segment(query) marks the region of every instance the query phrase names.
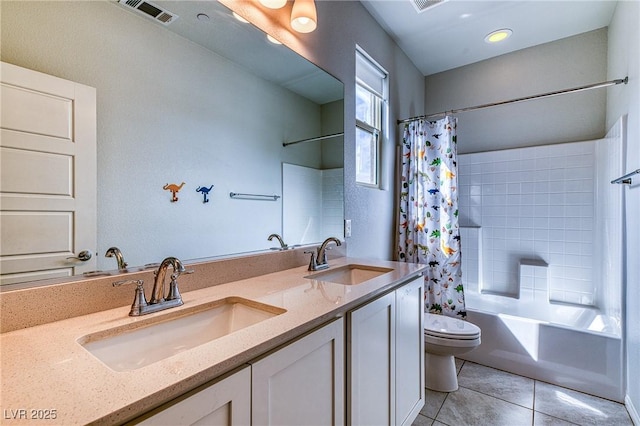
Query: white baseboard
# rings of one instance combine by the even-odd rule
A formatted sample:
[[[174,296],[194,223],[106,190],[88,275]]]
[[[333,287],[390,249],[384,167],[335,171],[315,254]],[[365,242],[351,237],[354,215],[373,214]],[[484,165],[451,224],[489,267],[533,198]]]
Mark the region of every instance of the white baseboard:
[[[636,408],[633,404],[631,400],[628,395],[625,398],[625,406],[635,426],[640,426],[640,416]]]

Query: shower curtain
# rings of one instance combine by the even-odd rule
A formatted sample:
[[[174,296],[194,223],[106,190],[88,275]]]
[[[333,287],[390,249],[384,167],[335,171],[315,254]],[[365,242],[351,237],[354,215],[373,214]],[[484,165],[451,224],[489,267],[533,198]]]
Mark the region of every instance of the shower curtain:
[[[401,163],[401,183],[398,228],[398,260],[429,265],[425,274],[425,312],[437,313],[455,317],[466,317],[463,288],[461,277],[461,256],[458,217],[456,128],[456,118],[446,117],[437,121],[416,120],[405,124],[402,144]]]

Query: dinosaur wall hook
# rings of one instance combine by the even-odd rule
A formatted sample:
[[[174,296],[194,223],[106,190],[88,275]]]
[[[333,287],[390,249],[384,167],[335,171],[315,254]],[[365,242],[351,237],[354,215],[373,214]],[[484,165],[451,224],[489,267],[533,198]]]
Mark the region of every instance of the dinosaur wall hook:
[[[202,193],[203,197],[203,203],[207,203],[209,202],[208,195],[214,186],[215,185],[212,185],[208,188],[199,186],[196,190],[196,192],[198,192]]]
[[[167,184],[162,188],[165,190],[171,191],[172,195],[171,203],[172,202],[177,202],[178,200],[177,194],[182,188],[185,184],[185,182],[183,182],[179,185],[175,184]]]

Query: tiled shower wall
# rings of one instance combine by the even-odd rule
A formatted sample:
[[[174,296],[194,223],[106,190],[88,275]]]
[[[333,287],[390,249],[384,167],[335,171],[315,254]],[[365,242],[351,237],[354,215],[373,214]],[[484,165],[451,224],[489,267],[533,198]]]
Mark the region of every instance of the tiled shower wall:
[[[323,231],[325,238],[332,236],[342,239],[344,235],[344,168],[336,168],[334,169],[327,169],[322,171],[322,190],[323,194],[322,203],[322,209]]]
[[[331,235],[343,239],[344,196],[343,191],[343,168],[321,170],[290,164],[283,163],[283,239],[289,244],[306,244],[320,242]]]
[[[583,142],[459,155],[459,205],[461,226],[479,226],[482,230],[482,255],[463,252],[463,259],[482,259],[482,278],[479,291],[518,297],[520,293],[519,265],[523,261],[541,261],[548,264],[549,301],[595,305],[599,296],[594,277],[594,250],[595,180],[596,176],[595,141]]]

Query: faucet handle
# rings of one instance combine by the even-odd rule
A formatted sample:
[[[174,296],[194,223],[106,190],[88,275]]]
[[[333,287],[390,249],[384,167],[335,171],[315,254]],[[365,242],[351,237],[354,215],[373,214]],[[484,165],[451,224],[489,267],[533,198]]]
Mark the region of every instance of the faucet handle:
[[[144,283],[144,281],[142,280],[123,280],[121,281],[117,281],[112,283],[113,287],[117,287],[122,285],[131,284],[136,284],[138,287],[139,289]]]
[[[166,298],[167,301],[172,300],[182,300],[181,295],[179,291],[177,279],[181,273],[177,272],[173,272],[175,273],[171,274],[171,279],[169,287],[169,292]],[[189,271],[191,272],[183,272],[186,273],[193,273],[193,271]]]
[[[316,251],[312,250],[310,251],[304,251],[305,254],[311,254],[311,256],[308,268],[309,271],[315,271],[317,267],[316,255]]]
[[[143,287],[144,281],[142,280],[123,280],[111,283],[114,287],[118,287],[122,285],[131,284],[136,284],[136,288],[133,302],[131,306],[130,316],[138,316],[142,312],[143,308],[147,306],[147,302]]]

